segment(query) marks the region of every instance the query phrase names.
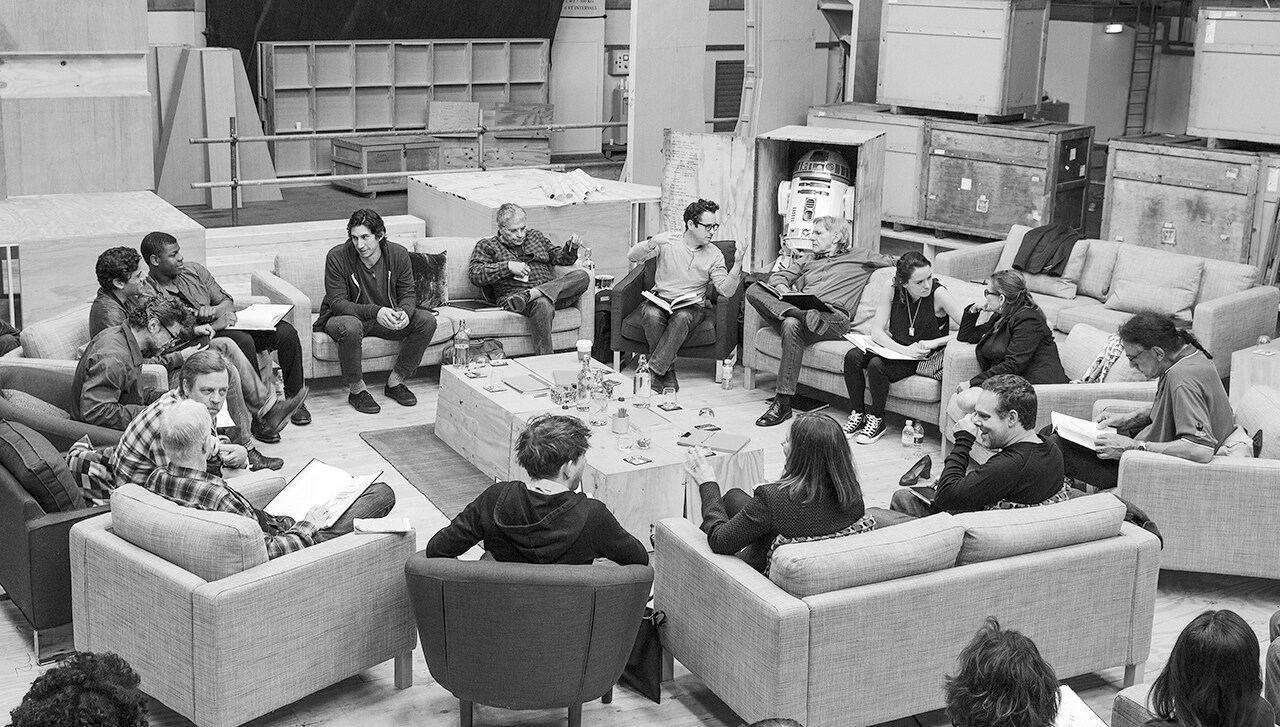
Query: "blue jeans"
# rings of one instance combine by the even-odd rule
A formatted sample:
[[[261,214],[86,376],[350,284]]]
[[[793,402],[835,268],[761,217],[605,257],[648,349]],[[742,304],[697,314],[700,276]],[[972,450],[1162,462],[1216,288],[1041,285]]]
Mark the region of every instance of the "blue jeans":
[[[665,375],[674,363],[678,353],[692,331],[705,319],[708,309],[699,305],[685,307],[669,313],[646,300],[641,303],[640,312],[640,323],[644,331],[649,348],[649,365],[652,372],[659,376]]]
[[[396,499],[393,491],[386,483],[374,482],[355,501],[345,513],[330,527],[317,531],[314,538],[315,543],[324,542],[353,531],[355,518],[378,518],[386,516],[395,505]]]
[[[331,317],[325,324],[325,332],[335,340],[338,346],[342,382],[348,386],[362,380],[362,340],[366,335],[391,340],[403,340],[393,371],[402,379],[408,379],[419,365],[437,328],[436,316],[426,310],[414,309],[407,326],[399,330],[388,329],[379,324],[376,319],[364,320],[352,315],[340,315]]]

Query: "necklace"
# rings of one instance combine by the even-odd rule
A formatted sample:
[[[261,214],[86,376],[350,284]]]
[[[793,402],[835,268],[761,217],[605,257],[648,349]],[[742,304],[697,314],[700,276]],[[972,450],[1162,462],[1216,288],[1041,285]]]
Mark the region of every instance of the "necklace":
[[[909,327],[908,332],[910,337],[914,338],[915,334],[915,328],[914,323],[917,315],[923,303],[923,299],[918,299],[915,311],[911,312],[910,301],[910,295],[908,292],[907,296],[909,319]]]

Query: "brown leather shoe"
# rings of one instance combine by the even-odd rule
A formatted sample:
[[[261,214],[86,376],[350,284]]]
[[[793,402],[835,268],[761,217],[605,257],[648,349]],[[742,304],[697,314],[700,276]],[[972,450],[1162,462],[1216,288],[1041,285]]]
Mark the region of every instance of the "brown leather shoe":
[[[308,387],[304,385],[294,396],[278,400],[265,415],[261,416],[259,426],[255,427],[255,435],[260,433],[269,437],[277,435],[295,411],[302,406],[309,391]]]

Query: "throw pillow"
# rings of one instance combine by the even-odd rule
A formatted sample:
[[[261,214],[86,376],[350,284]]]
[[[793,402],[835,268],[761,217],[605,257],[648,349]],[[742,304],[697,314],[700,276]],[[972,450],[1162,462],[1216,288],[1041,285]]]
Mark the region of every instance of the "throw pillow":
[[[965,527],[964,540],[957,559],[957,565],[971,564],[1113,537],[1119,534],[1126,511],[1125,505],[1111,494],[1104,493],[1053,504],[1014,510],[993,510],[961,513],[955,521]]]
[[[1164,252],[1136,246],[1126,245],[1120,248],[1109,294],[1104,305],[1107,309],[1131,313],[1146,309],[1152,309],[1189,321],[1199,289],[1204,267],[1203,258]]]
[[[447,251],[436,253],[409,253],[415,282],[415,289],[418,308],[437,308],[448,304]]]
[[[0,397],[16,408],[35,414],[66,420],[70,419],[69,413],[52,404],[24,391],[13,389],[0,389]]]
[[[1074,299],[1077,294],[1077,282],[1083,272],[1089,248],[1089,239],[1081,239],[1075,243],[1062,276],[1058,277],[1047,275],[1022,273],[1028,289],[1032,292],[1064,299]],[[995,269],[1000,270],[1012,269],[1014,260],[1021,246],[1023,238],[1030,228],[1020,225],[1014,225],[1011,229]]]
[[[65,512],[84,508],[84,501],[61,454],[41,434],[20,423],[0,420],[0,462],[35,500],[46,513]]]

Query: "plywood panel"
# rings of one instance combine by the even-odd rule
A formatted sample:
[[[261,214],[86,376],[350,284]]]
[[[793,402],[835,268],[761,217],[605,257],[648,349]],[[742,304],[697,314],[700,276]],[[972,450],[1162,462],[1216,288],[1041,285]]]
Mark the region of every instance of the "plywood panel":
[[[552,56],[550,87],[557,118],[563,123],[597,123],[601,121],[603,98],[605,18],[561,18],[551,52]],[[559,132],[551,136],[552,150],[557,153],[583,153],[598,154],[601,150],[602,130],[597,128]]]
[[[232,53],[230,59],[235,89],[235,109],[238,125],[238,134],[246,136],[263,135],[263,125],[259,117],[242,59],[238,53]],[[266,142],[252,142],[239,144],[240,166],[240,179],[276,179],[276,171]],[[242,202],[280,201],[282,196],[278,186],[254,186],[241,188],[240,198]]]
[[[0,0],[0,51],[38,52],[109,51],[125,51],[146,52],[148,40],[146,19],[147,0],[11,0]]]
[[[235,114],[235,93],[232,69],[232,51],[228,49],[202,49],[199,53],[204,84],[204,131],[203,136],[214,137],[230,136],[230,117]],[[230,181],[231,169],[229,145],[217,144],[198,147],[204,155],[207,175],[202,181]],[[205,191],[206,204],[215,209],[229,209],[231,205],[230,188],[213,188]]]
[[[3,117],[3,138],[8,194],[12,196],[87,192],[147,190],[153,186],[150,111],[150,95],[144,92],[129,95],[71,98],[0,98],[0,113]]]
[[[203,263],[205,259],[205,240],[203,227],[151,192],[122,193],[70,194],[17,197],[0,202],[0,244],[20,244],[23,321],[30,323],[59,314],[91,300],[98,286],[93,269],[94,262],[101,251],[112,246],[137,247],[143,237],[152,230],[164,230],[179,239],[185,259]]]
[[[686,132],[705,132],[706,128],[703,104],[705,89],[704,53],[707,40],[708,14],[705,6],[685,0],[648,0],[633,5],[631,12],[630,83],[632,91],[628,132],[628,154],[624,179],[643,184],[659,184],[663,168],[662,145],[664,129]]]
[[[716,239],[748,241],[752,240],[752,221],[754,202],[751,183],[754,166],[754,148],[751,139],[727,134],[677,132],[668,130],[664,136],[664,161],[661,208],[663,230],[677,231],[684,230],[683,211],[688,204],[700,198],[712,200],[720,205],[719,218],[721,227]]]
[[[25,98],[103,96],[129,95],[148,92],[146,62],[146,54],[141,52],[111,53],[4,54],[0,54],[0,98]]]
[[[206,196],[203,192],[190,187],[190,182],[207,179],[207,163],[202,149],[189,143],[190,138],[203,136],[203,73],[199,55],[190,48],[184,48],[175,69],[170,90],[166,92],[164,118],[157,161],[156,192],[164,199],[175,205],[204,204]]]
[[[798,82],[796,70],[808,68],[812,62],[815,42],[813,23],[802,21],[817,12],[812,0],[770,0],[758,3],[760,16],[757,22],[760,50],[755,91],[751,96],[750,127],[755,133],[791,124],[803,124],[808,106],[812,101],[813,91],[809,84]]]

